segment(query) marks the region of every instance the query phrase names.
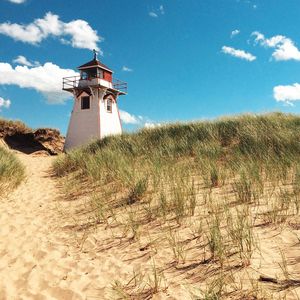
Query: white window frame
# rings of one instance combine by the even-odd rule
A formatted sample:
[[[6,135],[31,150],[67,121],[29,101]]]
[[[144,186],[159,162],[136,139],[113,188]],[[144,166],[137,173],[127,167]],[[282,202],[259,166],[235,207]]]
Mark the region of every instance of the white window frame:
[[[113,101],[111,98],[107,98],[106,101],[106,111],[110,113],[112,113]],[[110,102],[110,106],[109,104]]]

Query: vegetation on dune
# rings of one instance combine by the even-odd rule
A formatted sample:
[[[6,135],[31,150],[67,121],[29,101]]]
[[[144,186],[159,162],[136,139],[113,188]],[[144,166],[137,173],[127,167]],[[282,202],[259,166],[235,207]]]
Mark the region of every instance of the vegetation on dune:
[[[3,137],[8,134],[22,133],[26,133],[31,132],[31,129],[24,124],[23,122],[16,120],[8,120],[0,118],[0,137]]]
[[[141,244],[147,235],[149,244],[156,248],[157,256],[161,247],[170,249],[170,255],[177,271],[183,265],[189,264],[189,268],[198,268],[200,273],[209,270],[213,276],[207,280],[206,288],[194,299],[218,299],[229,293],[237,292],[231,270],[247,268],[259,244],[256,239],[255,228],[262,226],[279,226],[298,222],[300,202],[300,117],[278,113],[263,115],[246,115],[221,119],[214,121],[167,125],[151,129],[144,129],[136,133],[110,137],[94,142],[87,146],[58,157],[54,164],[55,175],[67,178],[65,188],[66,196],[75,198],[80,194],[90,195],[89,208],[89,224],[105,224],[106,228],[123,228],[124,236]],[[259,299],[260,288],[253,289],[250,296],[248,288],[238,287],[240,296],[245,299]],[[122,286],[119,281],[115,288],[129,297],[136,296],[137,287]],[[158,224],[159,229],[149,229],[148,224]],[[191,237],[184,239],[187,228]],[[147,292],[160,290],[158,285]]]
[[[24,168],[19,160],[18,160],[14,154],[5,149],[0,147],[0,196],[2,196],[8,191],[14,188],[20,184],[23,179],[25,175],[25,173]]]
[[[250,159],[271,167],[278,163],[282,166],[289,166],[299,153],[300,148],[299,139],[300,117],[278,113],[268,115],[254,116],[248,115],[218,120],[211,122],[204,122],[185,124],[178,124],[162,126],[152,129],[144,129],[135,134],[126,134],[104,138],[91,144],[84,148],[71,152],[56,162],[55,169],[59,177],[71,171],[80,170],[82,174],[96,181],[103,178],[106,172],[100,172],[106,170],[119,178],[124,173],[122,169],[137,170],[140,162],[158,167],[175,161],[180,158],[193,158],[195,163],[205,162],[206,169],[210,168],[212,180],[217,180],[218,166],[229,167],[234,170],[238,168],[241,160]],[[96,164],[97,170],[92,169]]]
[[[11,148],[28,154],[39,151],[43,151],[48,153],[51,155],[56,155],[63,151],[64,138],[60,134],[59,130],[50,128],[41,128],[34,130],[26,126],[23,122],[19,121],[15,121],[3,119],[0,118],[0,137],[5,143],[7,145]]]

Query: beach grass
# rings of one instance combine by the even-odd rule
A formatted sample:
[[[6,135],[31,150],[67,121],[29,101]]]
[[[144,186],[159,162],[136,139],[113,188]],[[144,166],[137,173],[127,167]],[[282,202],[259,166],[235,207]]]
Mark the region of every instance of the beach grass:
[[[169,260],[166,265],[172,263],[177,269],[189,262],[194,266],[207,267],[213,274],[212,279],[218,288],[210,289],[208,284],[205,299],[219,299],[239,289],[228,286],[219,280],[225,272],[224,278],[229,276],[231,268],[247,269],[251,265],[253,256],[259,249],[260,242],[256,235],[256,228],[263,226],[284,226],[290,219],[294,222],[299,219],[300,195],[300,116],[278,113],[272,113],[263,115],[245,115],[223,118],[211,121],[171,124],[110,137],[95,141],[88,145],[59,156],[53,164],[54,173],[65,183],[65,198],[77,199],[79,194],[87,196],[89,205],[85,206],[95,226],[103,225],[113,231],[121,227],[124,237],[140,245],[144,242],[145,235],[151,240],[160,240],[159,246],[151,242],[154,252],[170,251]],[[248,285],[246,292],[251,294],[255,292]],[[254,289],[258,300],[258,291],[261,287]],[[245,290],[239,290],[244,294]]]
[[[25,170],[21,163],[13,153],[8,150],[1,147],[0,148],[0,195],[2,195],[18,186],[22,181],[24,178],[25,174]]]

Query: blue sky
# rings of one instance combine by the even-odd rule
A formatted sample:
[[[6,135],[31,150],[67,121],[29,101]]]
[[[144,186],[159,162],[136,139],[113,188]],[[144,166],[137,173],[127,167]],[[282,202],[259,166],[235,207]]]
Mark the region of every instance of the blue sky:
[[[86,1],[36,0],[0,0],[0,116],[12,119],[19,119],[33,127],[54,127],[66,132],[73,100],[61,91],[61,76],[75,74],[76,67],[92,59],[91,49],[97,47],[102,53],[100,60],[114,70],[114,77],[128,82],[129,94],[119,98],[119,108],[123,111],[122,118],[125,131],[150,124],[204,119],[239,113],[278,111],[300,113],[300,61],[300,0],[294,0],[146,0],[102,0],[90,2]]]

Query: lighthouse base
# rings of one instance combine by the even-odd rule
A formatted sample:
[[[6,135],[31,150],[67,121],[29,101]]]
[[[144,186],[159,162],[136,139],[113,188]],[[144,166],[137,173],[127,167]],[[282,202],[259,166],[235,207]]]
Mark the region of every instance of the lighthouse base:
[[[105,93],[107,92],[98,89],[93,91],[90,95],[86,92],[81,93],[75,97],[73,109],[71,116],[67,134],[64,148],[64,152],[87,144],[93,140],[100,139],[106,136],[118,134],[122,134],[122,129],[115,95]]]

